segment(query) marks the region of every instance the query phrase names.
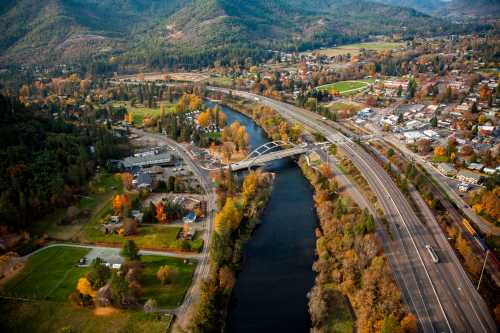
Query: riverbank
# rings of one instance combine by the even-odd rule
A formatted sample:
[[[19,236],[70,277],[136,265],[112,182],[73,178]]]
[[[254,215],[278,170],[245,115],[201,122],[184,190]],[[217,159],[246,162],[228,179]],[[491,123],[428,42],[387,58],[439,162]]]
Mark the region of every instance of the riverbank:
[[[401,332],[416,332],[416,318],[406,310],[401,300],[400,292],[393,279],[380,243],[375,234],[375,220],[366,210],[362,210],[344,193],[340,189],[328,166],[322,164],[317,170],[311,167],[301,158],[299,165],[306,177],[315,189],[314,199],[321,226],[316,232],[317,238],[316,246],[317,258],[312,269],[318,273],[315,284],[309,296],[309,310],[315,332],[351,332],[355,329],[364,332],[396,331]],[[345,315],[350,307],[353,312],[351,320]]]

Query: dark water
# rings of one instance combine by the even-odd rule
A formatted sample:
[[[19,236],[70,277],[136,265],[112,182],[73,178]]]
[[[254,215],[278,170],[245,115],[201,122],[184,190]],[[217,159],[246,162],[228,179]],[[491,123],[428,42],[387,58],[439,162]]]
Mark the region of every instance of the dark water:
[[[307,308],[307,300],[306,295],[313,285],[314,275],[311,269],[314,258],[315,237],[314,232],[317,222],[312,197],[312,190],[296,165],[289,159],[271,163],[266,169],[277,173],[271,198],[261,219],[262,223],[246,246],[244,253],[244,263],[242,271],[238,276],[229,309],[227,327],[227,332],[309,332],[310,323]],[[264,131],[249,118],[222,106],[223,111],[228,117],[228,123],[238,121],[247,128],[250,138],[250,145],[255,148],[269,140]]]

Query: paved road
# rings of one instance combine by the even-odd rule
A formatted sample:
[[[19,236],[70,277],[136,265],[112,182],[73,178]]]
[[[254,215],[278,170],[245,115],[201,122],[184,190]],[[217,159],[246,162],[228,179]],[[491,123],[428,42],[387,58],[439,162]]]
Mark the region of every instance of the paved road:
[[[30,257],[35,254],[45,250],[48,248],[57,247],[72,247],[92,249],[101,250],[116,250],[117,253],[122,249],[118,247],[106,246],[99,246],[86,244],[74,243],[53,243],[48,245],[34,251],[20,258],[26,259]],[[166,251],[144,250],[140,250],[139,253],[141,255],[153,255],[173,257],[179,258],[192,259],[198,259],[202,256],[197,253],[187,253]]]
[[[170,146],[175,148],[176,152],[183,160],[200,181],[202,187],[206,193],[208,198],[207,207],[208,215],[204,226],[205,230],[204,237],[204,247],[200,255],[198,264],[193,277],[193,282],[187,293],[183,303],[175,312],[177,316],[177,324],[184,326],[189,318],[187,314],[191,306],[196,303],[202,281],[208,277],[209,269],[209,260],[208,256],[209,246],[214,224],[216,202],[215,189],[211,180],[206,170],[203,170],[197,166],[192,155],[181,145],[175,141],[164,135],[142,131],[137,129],[131,129],[132,132],[139,135],[147,138]]]
[[[317,115],[294,106],[250,93],[232,90],[233,95],[257,101],[273,108],[286,118],[303,124],[324,135],[328,141],[335,143],[343,150],[363,175],[376,195],[385,213],[385,218],[389,221],[393,236],[398,245],[397,253],[399,270],[394,276],[404,284],[399,283],[406,304],[417,317],[419,331],[426,332],[496,332],[496,326],[485,303],[476,291],[459,262],[444,235],[435,222],[425,219],[425,224],[419,219],[406,199],[391,178],[373,158],[356,144],[332,128],[335,124],[328,121],[324,121]],[[441,261],[438,265],[433,263],[425,247],[428,243],[436,249]],[[227,92],[226,89],[209,87],[213,90]]]

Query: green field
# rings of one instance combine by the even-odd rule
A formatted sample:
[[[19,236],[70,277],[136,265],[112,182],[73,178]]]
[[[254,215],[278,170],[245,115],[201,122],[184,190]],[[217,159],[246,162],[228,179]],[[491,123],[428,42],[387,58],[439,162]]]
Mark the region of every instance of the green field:
[[[356,80],[354,81],[342,81],[328,84],[317,87],[316,89],[323,91],[327,91],[331,92],[335,91],[341,94],[344,94],[361,90],[367,87],[371,81],[369,80]]]
[[[150,255],[141,257],[141,261],[145,264],[144,275],[142,282],[143,300],[147,302],[147,299],[152,298],[156,300],[159,307],[166,308],[174,308],[180,306],[188,289],[191,284],[194,271],[196,266],[194,262],[185,265],[182,259],[160,256],[148,256]],[[178,274],[174,279],[173,283],[163,286],[161,286],[156,276],[156,274],[159,268],[165,265],[177,268]]]
[[[117,107],[122,106],[126,107],[128,112],[132,112],[133,116],[133,124],[138,125],[142,125],[145,117],[155,117],[160,116],[160,106],[153,108],[149,108],[144,105],[140,104],[136,104],[133,106],[131,106],[130,102],[121,101],[113,103],[113,107]],[[174,103],[162,102],[164,104],[166,113],[170,112],[174,110]]]
[[[117,310],[113,313],[105,316],[97,316],[92,308],[83,308],[74,306],[68,303],[58,303],[47,301],[28,302],[5,300],[0,300],[0,331],[5,332],[30,333],[59,333],[63,332],[94,333],[164,333],[172,320],[171,315],[145,313],[141,311],[125,310]]]
[[[82,248],[61,246],[48,248],[36,254],[29,258],[24,268],[0,289],[1,295],[38,300],[47,300],[61,302],[67,302],[70,294],[75,290],[78,279],[87,273],[88,269],[75,266],[79,259],[86,255],[91,250]],[[143,290],[142,300],[146,302],[148,298],[154,298],[160,307],[169,308],[175,308],[181,304],[185,294],[191,283],[196,264],[192,261],[185,263],[183,259],[161,256],[145,255],[140,258],[145,266],[141,283]],[[178,274],[170,285],[162,286],[156,276],[159,267],[165,265],[177,268]]]
[[[42,251],[30,257],[22,271],[1,287],[0,292],[5,295],[24,298],[41,299],[60,301],[66,301],[70,293],[75,290],[78,279],[87,272],[87,268],[80,268],[75,265],[79,259],[86,255],[89,251],[88,249],[68,247],[53,247]]]
[[[380,42],[369,42],[365,43],[360,43],[344,45],[332,48],[322,49],[315,50],[307,53],[317,53],[332,57],[332,56],[345,55],[345,54],[358,55],[361,49],[376,51],[381,51],[395,49],[405,45],[404,43]]]
[[[342,294],[337,291],[333,291],[333,295],[329,305],[330,308],[329,315],[326,322],[327,332],[342,333],[352,333],[354,326],[353,318],[349,306],[348,302]]]

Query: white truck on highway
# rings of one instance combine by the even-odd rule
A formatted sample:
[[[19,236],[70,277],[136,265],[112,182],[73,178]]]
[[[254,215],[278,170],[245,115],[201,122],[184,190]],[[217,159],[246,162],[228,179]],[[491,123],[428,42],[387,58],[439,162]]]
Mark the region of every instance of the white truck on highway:
[[[438,263],[439,261],[439,256],[438,258],[437,254],[431,245],[426,245],[426,249],[427,249],[434,263]]]

